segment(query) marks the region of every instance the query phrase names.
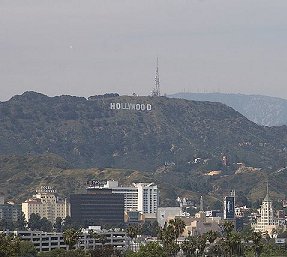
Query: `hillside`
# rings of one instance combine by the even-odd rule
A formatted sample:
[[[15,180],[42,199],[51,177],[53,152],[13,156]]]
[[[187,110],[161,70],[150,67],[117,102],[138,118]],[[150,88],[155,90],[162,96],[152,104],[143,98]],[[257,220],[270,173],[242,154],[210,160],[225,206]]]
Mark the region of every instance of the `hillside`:
[[[221,103],[191,101],[180,99],[172,99],[164,97],[139,97],[110,95],[105,97],[94,97],[89,100],[79,97],[64,96],[50,97],[34,92],[27,92],[22,95],[13,97],[10,101],[0,103],[0,155],[30,155],[51,153],[62,157],[75,167],[111,167],[133,169],[144,171],[153,171],[167,163],[173,163],[178,170],[192,170],[194,159],[198,157],[207,160],[208,168],[221,168],[221,159],[223,155],[228,156],[229,163],[243,162],[250,166],[274,169],[285,166],[287,139],[286,127],[267,128],[255,124],[231,108]],[[142,111],[122,109],[110,109],[111,103],[135,103],[144,104],[146,109],[150,104],[151,110]]]
[[[230,94],[220,93],[178,93],[169,96],[175,98],[180,98],[189,100],[218,102],[223,103],[231,107],[239,112],[250,120],[260,125],[269,126],[274,126],[287,125],[287,100],[279,98],[259,95]]]
[[[167,169],[163,172],[140,172],[135,170],[119,169],[101,169],[97,168],[83,169],[75,169],[70,167],[69,163],[59,156],[51,154],[30,156],[4,156],[0,157],[0,191],[5,193],[7,200],[12,200],[18,203],[32,196],[35,192],[36,188],[42,185],[49,185],[54,187],[62,197],[68,197],[72,193],[81,193],[85,192],[86,181],[93,179],[100,180],[111,179],[118,180],[121,185],[129,185],[134,182],[154,182],[159,186],[160,192],[160,202],[162,206],[174,206],[177,197],[187,197],[198,203],[200,195],[204,195],[206,207],[210,205],[211,209],[217,202],[222,202],[224,197],[231,189],[235,189],[237,193],[237,201],[240,202],[240,199],[247,197],[250,201],[255,202],[265,197],[265,191],[266,173],[263,171],[247,172],[243,172],[232,174],[223,174],[216,176],[206,176],[204,172],[193,171],[179,172]],[[269,179],[271,195],[274,200],[279,199],[285,199],[287,191],[285,182],[287,178],[287,173],[285,169],[280,171],[269,174]]]

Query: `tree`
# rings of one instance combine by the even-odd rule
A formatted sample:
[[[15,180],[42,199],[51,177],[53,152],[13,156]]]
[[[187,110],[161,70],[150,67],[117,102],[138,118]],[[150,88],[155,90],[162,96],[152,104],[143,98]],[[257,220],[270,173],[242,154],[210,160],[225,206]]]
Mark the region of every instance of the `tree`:
[[[230,235],[234,228],[234,224],[232,222],[228,221],[224,222],[222,229],[223,227],[223,235],[227,237]]]
[[[38,255],[38,257],[64,257],[66,255],[67,251],[63,249],[53,249],[53,250],[46,252],[40,252]]]
[[[114,248],[114,247],[110,245],[106,245],[102,248],[97,248],[93,250],[90,251],[90,257],[118,257],[122,256],[122,254],[119,250],[115,249]]]
[[[240,235],[236,232],[234,232],[234,231],[230,233],[226,240],[226,241],[228,248],[228,252],[229,252],[231,256],[236,255],[236,256],[241,255],[242,248],[241,243],[241,239]]]
[[[130,225],[126,230],[127,234],[131,239],[131,241],[133,241],[141,231],[141,227],[139,226],[134,225]]]
[[[63,230],[63,221],[61,217],[57,217],[55,221],[54,226],[53,226],[56,232],[62,232]]]
[[[176,234],[175,228],[173,225],[169,224],[166,223],[159,233],[159,238],[162,242],[165,253],[169,256],[175,256],[178,252],[180,249],[177,243],[176,242],[177,237],[176,236],[177,232]]]
[[[250,239],[252,242],[252,246],[255,256],[255,257],[259,257],[263,249],[264,243],[263,245],[263,241],[262,234],[259,232],[252,232],[250,238]]]
[[[43,217],[40,221],[41,226],[40,229],[41,230],[45,232],[51,232],[53,228],[52,223],[45,217]]]
[[[141,232],[142,230],[142,235],[153,236],[151,237],[156,237],[160,228],[157,221],[152,222],[148,221],[145,221],[142,226],[141,229],[142,227]]]
[[[90,238],[97,239],[99,238],[99,234],[92,229],[89,229],[88,233]]]
[[[30,216],[28,224],[28,227],[32,230],[38,230],[48,232],[52,231],[52,223],[45,217],[41,218],[39,214],[32,213]]]
[[[218,232],[210,230],[211,231],[209,231],[204,234],[207,240],[211,243],[212,243],[216,240],[219,235]]]
[[[196,238],[192,236],[189,235],[184,241],[181,245],[181,248],[184,253],[186,257],[190,257],[194,256],[195,252],[196,252],[197,246]]]
[[[179,218],[176,218],[171,220],[170,219],[169,224],[174,227],[174,230],[176,242],[177,244],[177,240],[179,236],[183,233],[186,225],[184,221],[183,220]]]
[[[81,249],[71,250],[58,249],[54,249],[54,250],[47,252],[42,252],[38,254],[38,257],[91,257],[91,255],[87,252]],[[96,254],[95,257],[97,256]]]
[[[67,245],[69,250],[74,248],[73,247],[77,244],[75,243],[77,243],[79,238],[81,234],[81,232],[80,231],[73,228],[69,229],[68,229],[64,231],[63,236],[65,244]]]
[[[28,224],[28,227],[32,230],[40,230],[41,228],[41,218],[39,214],[32,213],[30,216]]]
[[[160,244],[156,242],[150,242],[145,245],[142,245],[139,250],[136,256],[139,257],[165,257],[167,256],[162,246],[158,245]]]
[[[70,216],[66,216],[63,222],[63,230],[69,229],[73,227],[72,220]]]
[[[19,254],[20,257],[36,257],[37,255],[37,251],[32,242],[28,241],[20,241],[18,250]]]
[[[196,237],[197,248],[198,250],[199,255],[202,255],[206,246],[206,237],[204,235],[200,235]]]
[[[23,241],[20,240],[20,238],[10,235],[0,234],[0,256],[3,257],[35,257],[37,256],[37,252],[34,246],[31,242]]]
[[[19,240],[15,240],[12,236],[8,236],[3,234],[0,234],[0,256],[3,257],[18,257],[17,250],[18,250]]]
[[[14,224],[15,229],[20,230],[25,230],[26,228],[27,223],[25,219],[25,216],[23,212],[21,212],[21,214],[18,218],[18,219]]]

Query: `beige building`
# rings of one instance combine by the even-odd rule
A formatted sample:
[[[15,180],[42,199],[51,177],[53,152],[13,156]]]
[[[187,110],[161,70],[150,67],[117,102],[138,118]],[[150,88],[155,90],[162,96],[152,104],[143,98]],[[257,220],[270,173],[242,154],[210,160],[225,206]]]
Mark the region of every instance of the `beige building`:
[[[200,235],[212,230],[212,231],[219,232],[221,231],[220,226],[222,222],[222,221],[221,217],[206,217],[205,212],[201,211],[197,213],[196,212],[195,217],[178,217],[180,218],[184,221],[186,225],[185,230],[183,233],[183,236],[188,236],[189,234],[193,236]]]
[[[267,193],[263,201],[260,209],[259,210],[260,217],[258,217],[256,223],[252,224],[252,226],[256,232],[268,232],[269,235],[272,235],[272,232],[277,229],[279,225],[278,221],[279,220],[275,217],[271,199],[270,198],[269,194],[268,185],[267,186]]]
[[[47,186],[43,186],[36,191],[36,195],[22,203],[22,211],[25,215],[25,219],[28,221],[32,213],[39,214],[41,218],[46,217],[50,222],[55,223],[56,218],[60,216],[63,220],[66,216],[70,216],[70,208],[69,204],[66,199],[62,200],[57,197],[55,190]]]

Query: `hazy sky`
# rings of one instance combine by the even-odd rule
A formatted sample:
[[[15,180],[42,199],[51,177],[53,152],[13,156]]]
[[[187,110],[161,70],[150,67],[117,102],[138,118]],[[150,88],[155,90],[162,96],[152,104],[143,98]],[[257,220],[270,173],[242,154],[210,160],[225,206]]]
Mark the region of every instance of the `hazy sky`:
[[[287,17],[287,0],[102,0],[0,0],[0,101],[5,101],[14,95],[30,90],[40,92],[51,96],[65,94],[87,96],[109,92],[117,92],[121,94],[130,94],[135,92],[141,95],[149,94],[154,84],[156,57],[159,56],[160,66],[161,89],[163,93],[173,93],[181,91],[201,92],[206,91],[235,92],[270,95],[287,98]]]

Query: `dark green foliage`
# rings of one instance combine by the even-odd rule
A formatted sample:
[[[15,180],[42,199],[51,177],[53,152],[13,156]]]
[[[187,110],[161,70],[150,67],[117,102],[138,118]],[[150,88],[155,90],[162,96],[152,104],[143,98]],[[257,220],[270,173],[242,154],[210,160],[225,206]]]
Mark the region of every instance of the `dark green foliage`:
[[[36,230],[48,232],[52,231],[53,227],[51,222],[46,218],[45,217],[41,218],[39,214],[32,213],[30,216],[28,224],[28,227],[32,230]]]
[[[53,230],[53,228],[52,224],[47,218],[43,217],[41,220],[41,225],[40,230],[42,231],[49,232]]]
[[[97,248],[93,250],[90,251],[90,257],[122,257],[123,255],[121,251],[115,249],[111,246],[110,245],[106,245],[101,248]]]
[[[167,222],[162,229],[160,229],[158,236],[162,243],[164,251],[165,252],[167,256],[175,256],[179,252],[180,248],[177,242],[178,237],[183,233],[185,227],[185,223],[179,218],[175,218],[175,219],[170,220],[168,224]]]
[[[142,233],[140,234],[148,236],[155,237],[157,236],[160,228],[157,222],[157,221],[152,222],[150,221],[146,221],[142,224],[141,231]]]
[[[25,219],[25,216],[23,212],[21,212],[21,216],[20,216],[15,224],[15,229],[18,230],[25,230],[26,228],[27,223]]]
[[[47,252],[42,252],[38,254],[38,257],[91,257],[91,254],[89,252],[85,252],[85,251],[80,249],[74,250],[73,250],[55,249],[54,250]]]
[[[71,229],[68,229],[63,232],[63,236],[65,244],[69,247],[69,250],[73,249],[78,241],[79,238],[81,234],[80,230],[77,230],[73,228],[69,228]]]
[[[195,237],[189,236],[184,240],[184,241],[181,246],[181,248],[186,256],[186,257],[190,257],[194,256],[195,253],[197,248],[197,241]]]
[[[37,251],[33,244],[31,243],[33,242],[25,241],[20,241],[18,250],[19,252],[19,256],[24,257],[36,257],[37,255]]]
[[[63,230],[63,221],[61,217],[57,217],[55,222],[53,226],[56,232],[62,232]]]
[[[41,228],[41,218],[39,214],[32,213],[30,216],[28,224],[28,227],[32,230],[40,230]]]
[[[37,252],[32,243],[31,242],[21,241],[19,238],[11,236],[7,236],[3,234],[0,234],[0,256],[3,257],[35,257],[37,256]]]
[[[161,257],[167,257],[167,255],[164,250],[162,246],[161,246],[156,242],[150,242],[145,245],[140,247],[140,250],[133,256],[132,254],[132,257],[156,257],[154,256]]]

